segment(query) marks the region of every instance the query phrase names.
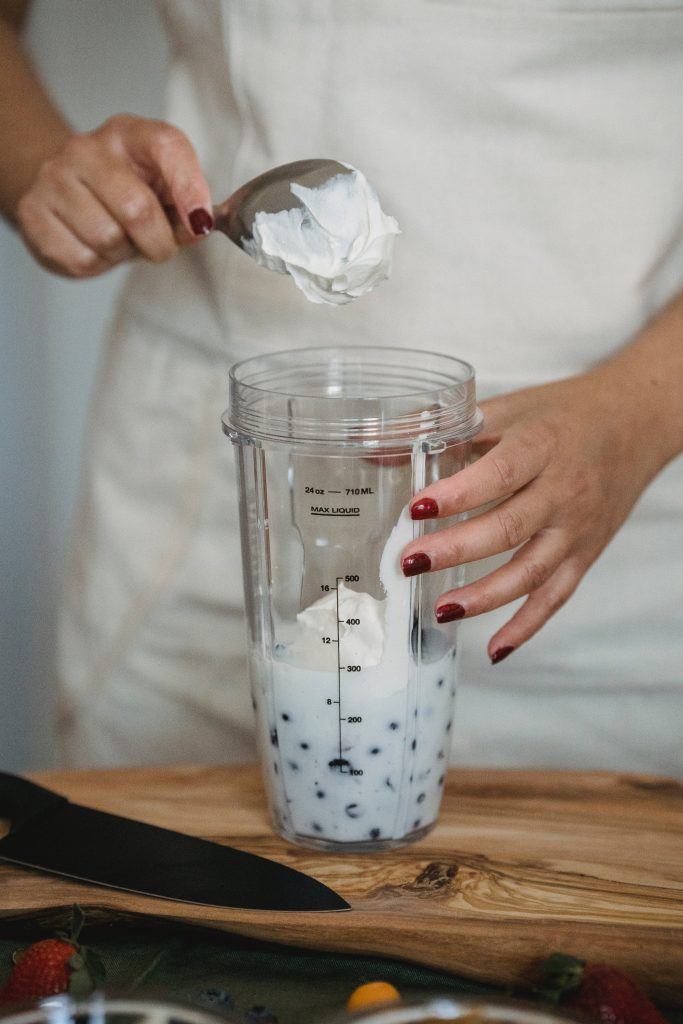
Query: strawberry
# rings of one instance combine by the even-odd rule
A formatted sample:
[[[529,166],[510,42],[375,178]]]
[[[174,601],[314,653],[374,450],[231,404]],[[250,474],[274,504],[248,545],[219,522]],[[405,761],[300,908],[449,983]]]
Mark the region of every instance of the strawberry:
[[[94,977],[100,977],[102,970],[98,958],[79,945],[78,938],[84,919],[81,907],[73,906],[70,934],[61,934],[56,938],[48,938],[35,943],[23,951],[15,953],[13,959],[15,965],[6,983],[0,990],[0,1005],[16,1003],[69,991],[75,994],[83,994],[92,990]]]
[[[602,963],[587,963],[565,954],[554,953],[544,963],[544,986],[537,992],[552,1001],[580,1012],[601,1024],[666,1024],[665,1018],[660,1013],[643,990],[638,987],[628,975],[618,969]]]

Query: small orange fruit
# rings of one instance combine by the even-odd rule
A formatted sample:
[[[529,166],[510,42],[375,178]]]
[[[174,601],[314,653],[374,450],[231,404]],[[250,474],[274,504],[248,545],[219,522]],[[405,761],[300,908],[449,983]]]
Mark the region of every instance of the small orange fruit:
[[[392,984],[382,981],[375,981],[361,985],[353,991],[346,1004],[347,1011],[355,1011],[373,1006],[377,1006],[401,1001],[401,997],[398,991]]]

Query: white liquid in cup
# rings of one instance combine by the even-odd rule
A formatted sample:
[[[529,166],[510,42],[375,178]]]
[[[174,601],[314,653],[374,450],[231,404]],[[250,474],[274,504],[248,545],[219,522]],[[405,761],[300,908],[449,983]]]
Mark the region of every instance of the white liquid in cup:
[[[411,627],[411,581],[402,575],[398,555],[412,537],[412,523],[405,509],[385,546],[379,574],[387,596],[383,603],[340,586],[341,618],[346,620],[349,608],[357,608],[366,633],[358,626],[340,634],[340,663],[361,663],[361,671],[337,673],[337,646],[321,642],[337,619],[337,597],[331,594],[304,612],[289,641],[277,645],[277,656],[260,668],[256,699],[261,705],[261,747],[274,813],[285,836],[322,845],[370,843],[374,848],[423,833],[436,821],[441,799],[450,744],[455,672],[455,650],[438,629],[422,630],[420,680],[415,684],[416,665],[413,649],[417,630]]]

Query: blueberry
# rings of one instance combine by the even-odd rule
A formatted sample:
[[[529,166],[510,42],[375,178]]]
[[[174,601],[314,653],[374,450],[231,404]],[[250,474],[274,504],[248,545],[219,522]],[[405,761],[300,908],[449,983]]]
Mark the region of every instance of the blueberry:
[[[421,818],[417,818],[413,823],[413,829],[414,829],[418,828],[421,822]]]
[[[444,775],[441,775],[438,780],[438,783],[436,783],[440,786],[442,786],[444,782]]]
[[[447,723],[446,728],[446,732],[449,732],[451,728],[452,724],[452,720],[449,720]]]
[[[281,716],[282,720],[284,721],[288,721],[291,719],[290,718],[289,714],[285,713],[282,713]]]
[[[326,797],[324,791],[319,789],[318,791],[317,789],[316,795],[318,799],[322,799]]]
[[[345,811],[348,816],[353,819],[360,817],[362,814],[362,810],[361,806],[357,803],[350,803],[345,807]]]
[[[305,742],[301,742],[300,744],[300,748],[304,750],[310,749],[309,748],[309,743]]]
[[[418,803],[422,803],[425,799],[425,795],[427,795],[423,792],[417,796],[417,801]]]
[[[313,830],[318,833],[322,833],[323,829],[321,825],[316,822],[313,822],[312,825]]]
[[[373,747],[369,751],[371,755],[376,755],[380,753],[381,752],[381,748],[377,747]]]
[[[416,749],[417,743],[416,739],[413,739],[412,743],[411,744],[411,749],[414,751]]]
[[[277,748],[279,744],[278,741],[278,736],[277,729],[275,728],[270,730],[270,741],[273,746]]]
[[[380,837],[381,832],[380,828],[372,828],[369,832],[369,834],[372,839],[376,839]]]
[[[444,683],[444,679],[442,678],[440,678],[437,683],[437,687],[442,687]]]
[[[390,778],[388,776],[384,784],[392,791],[394,791],[394,786]]]
[[[292,771],[298,771],[299,767],[298,763],[294,762],[293,760],[289,760],[288,765]]]
[[[437,754],[437,758],[440,760],[444,759],[444,752],[441,748]]]
[[[218,1006],[224,1009],[234,1009],[234,1001],[231,995],[227,992],[221,989],[213,988],[204,990],[200,994],[200,1000],[211,1005]]]

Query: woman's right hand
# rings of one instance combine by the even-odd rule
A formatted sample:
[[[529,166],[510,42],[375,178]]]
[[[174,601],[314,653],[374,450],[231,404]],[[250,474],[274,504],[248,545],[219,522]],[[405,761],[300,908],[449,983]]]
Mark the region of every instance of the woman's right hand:
[[[111,117],[100,128],[88,133],[71,135],[57,152],[42,163],[30,187],[21,195],[15,216],[27,246],[41,265],[58,274],[73,278],[86,278],[100,275],[120,263],[140,256],[157,263],[171,258],[180,246],[191,245],[210,232],[212,225],[210,192],[191,143],[180,130],[164,122],[124,114]],[[164,208],[171,206],[177,213],[170,220]]]

